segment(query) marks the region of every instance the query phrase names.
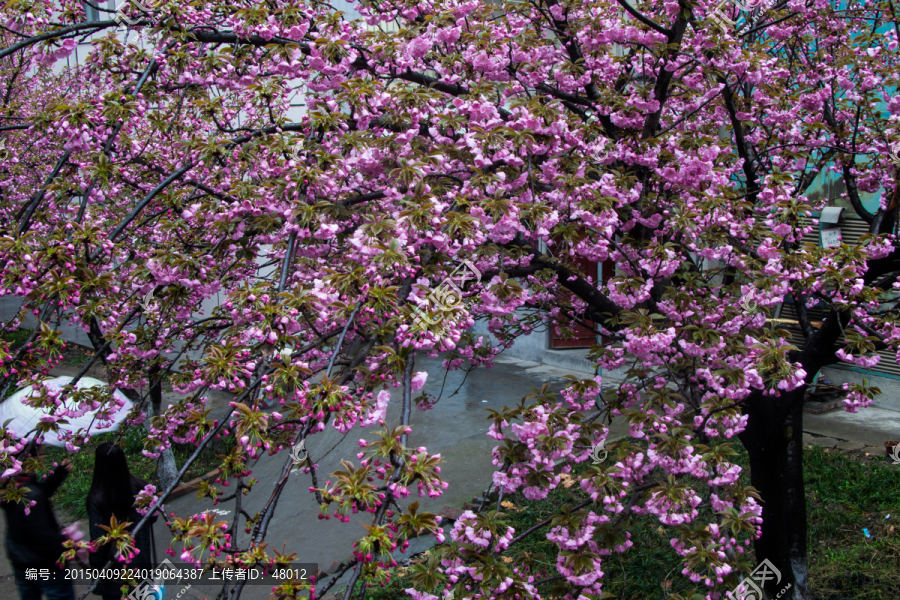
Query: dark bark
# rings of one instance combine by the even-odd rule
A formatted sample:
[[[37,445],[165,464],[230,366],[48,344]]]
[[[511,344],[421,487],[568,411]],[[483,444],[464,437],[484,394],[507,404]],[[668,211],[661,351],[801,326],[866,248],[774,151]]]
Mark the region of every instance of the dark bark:
[[[848,200],[858,216],[868,224],[872,225],[876,215],[867,210],[863,205],[859,193],[856,176],[853,172],[855,152],[849,151],[850,155],[848,161],[842,167],[842,173]],[[840,129],[834,117],[833,110],[827,101],[823,105],[823,116],[826,122],[831,128],[837,139],[840,139]]]
[[[895,190],[887,210],[879,209],[870,225],[870,233],[875,234],[892,234],[896,226],[898,215],[898,207],[900,207],[900,190]]]
[[[746,181],[747,198],[750,203],[756,204],[759,190],[759,184],[752,153],[752,146],[747,143],[742,122],[737,117],[738,110],[733,91],[729,85],[726,77],[718,77],[719,83],[724,85],[722,92],[725,106],[728,112],[731,125],[734,131],[736,151],[743,161],[742,167]]]
[[[805,385],[779,397],[756,395],[745,404],[744,413],[749,417],[747,427],[738,437],[749,453],[751,485],[758,490],[763,501],[763,525],[761,535],[754,545],[757,564],[768,559],[782,575],[780,581],[766,581],[765,593],[771,599],[791,583],[791,599],[809,600],[808,577],[807,528],[802,445],[803,423],[803,400],[806,390],[821,368],[835,362],[836,343],[843,327],[849,320],[848,315],[831,311],[822,326],[811,335],[802,350],[791,353],[790,360],[800,364],[806,373]]]
[[[642,132],[642,139],[649,139],[657,133],[659,126],[664,106],[668,98],[670,84],[674,76],[674,71],[661,68],[657,78],[654,90],[654,97],[659,103],[658,109],[646,118]],[[683,15],[683,7],[676,20],[668,34],[667,46],[671,49],[666,53],[665,64],[673,63],[678,57],[678,50],[673,48],[680,48],[687,25],[687,20]]]
[[[806,385],[779,398],[759,395],[746,405],[745,412],[749,417],[747,428],[738,436],[749,453],[751,483],[759,492],[763,500],[763,525],[761,537],[753,544],[758,564],[767,558],[781,574],[780,580],[767,580],[765,590],[768,597],[773,597],[790,584],[795,598],[808,598],[807,561],[807,531],[805,493],[802,468],[803,396]]]

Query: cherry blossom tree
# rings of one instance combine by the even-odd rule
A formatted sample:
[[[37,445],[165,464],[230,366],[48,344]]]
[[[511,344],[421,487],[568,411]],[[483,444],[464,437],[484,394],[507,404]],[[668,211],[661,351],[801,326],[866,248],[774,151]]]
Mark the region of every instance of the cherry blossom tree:
[[[629,527],[637,519],[659,520],[684,564],[681,597],[719,598],[764,558],[780,570],[794,598],[809,598],[801,442],[803,393],[822,367],[842,361],[868,367],[897,342],[897,169],[890,152],[896,142],[898,25],[892,0],[846,3],[781,1],[747,14],[710,0],[657,3],[599,0],[357,2],[355,20],[322,2],[282,0],[125,5],[126,31],[109,11],[87,22],[82,2],[13,0],[2,9],[2,198],[0,202],[0,294],[18,297],[40,324],[23,348],[0,347],[6,386],[37,382],[61,356],[60,322],[85,328],[112,384],[137,400],[128,425],[147,427],[145,454],[158,457],[175,442],[204,446],[230,432],[238,441],[203,494],[235,506],[230,524],[210,514],[169,517],[177,552],[185,561],[279,559],[263,548],[292,464],[286,450],[330,426],[351,434],[357,425],[383,424],[324,486],[310,456],[311,497],[326,518],[369,512],[372,519],[353,548],[351,583],[380,584],[413,534],[430,533],[445,545],[416,571],[413,598],[539,598],[551,581],[565,598],[600,599],[610,556],[631,551]],[[595,326],[611,341],[591,351],[602,369],[624,369],[625,381],[600,394],[601,377],[574,379],[559,398],[544,389],[516,407],[493,414],[495,487],[541,500],[569,474],[590,499],[524,531],[514,531],[496,510],[464,514],[445,541],[439,519],[406,498],[443,493],[439,456],[408,445],[411,407],[429,408],[415,356],[446,356],[445,368],[489,367],[501,349],[538,328]],[[822,176],[842,182],[845,198],[871,230],[859,243],[826,249],[801,243],[808,217],[825,203],[809,199]],[[53,414],[38,426],[43,436],[62,435],[75,453],[87,437],[57,432],[58,421],[86,410],[113,411],[113,398],[98,392],[44,390],[32,401]],[[265,453],[285,456],[283,473],[262,513],[245,516],[240,500],[255,484],[251,462]],[[543,536],[559,546],[557,574],[547,577],[527,557],[510,565],[496,558],[529,536]],[[14,501],[26,443],[3,431],[4,499]],[[629,422],[629,438],[607,444],[612,460],[573,472],[607,436],[612,418]],[[798,306],[802,345],[766,318],[787,297]],[[189,467],[185,465],[141,496],[142,511],[157,509]],[[459,288],[462,298],[434,293],[467,260],[482,274]],[[210,389],[232,393],[230,416],[214,421],[204,400]],[[581,260],[616,261],[616,276],[604,282],[578,268]],[[871,403],[879,390],[852,384],[846,404],[852,412]],[[752,488],[744,484],[731,457],[738,441],[749,451]],[[401,420],[385,423],[390,386],[402,388]],[[165,377],[185,399],[163,410],[160,391]],[[131,534],[118,526],[108,534],[128,556]],[[469,332],[476,320],[486,322],[500,345]],[[84,39],[94,47],[76,66],[65,66]],[[285,583],[284,597],[296,597],[306,586]],[[880,207],[867,209],[863,195],[880,193]],[[303,117],[288,118],[298,98],[307,106]],[[826,309],[820,325],[808,316],[814,306]],[[736,25],[711,18],[725,10]]]

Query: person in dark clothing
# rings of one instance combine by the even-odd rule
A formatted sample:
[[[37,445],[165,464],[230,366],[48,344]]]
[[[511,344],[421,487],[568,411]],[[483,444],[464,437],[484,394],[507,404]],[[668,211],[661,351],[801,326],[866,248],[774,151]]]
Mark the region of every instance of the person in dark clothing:
[[[115,515],[117,523],[130,522],[129,531],[143,518],[134,506],[136,495],[145,487],[145,482],[131,475],[123,450],[117,444],[103,443],[96,449],[94,476],[86,501],[89,523],[89,534],[92,542],[108,533],[99,526],[109,526],[112,516]],[[153,567],[151,555],[152,551],[151,528],[156,518],[155,514],[146,525],[142,527],[135,537],[135,546],[139,552],[128,564],[129,568],[141,569]],[[106,600],[120,600],[122,581],[104,579],[99,582],[93,592]],[[113,544],[106,544],[90,555],[89,561],[92,568],[102,569],[113,556]],[[120,567],[119,563],[111,567]]]
[[[42,480],[33,474],[27,473],[16,477],[18,486],[26,489],[24,502],[0,502],[6,519],[6,547],[8,556],[13,567],[17,589],[22,600],[39,600],[43,594],[48,600],[74,600],[75,596],[71,582],[65,580],[63,572],[56,563],[65,550],[63,545],[67,540],[54,516],[50,499],[67,476],[71,467],[65,462],[51,474]]]

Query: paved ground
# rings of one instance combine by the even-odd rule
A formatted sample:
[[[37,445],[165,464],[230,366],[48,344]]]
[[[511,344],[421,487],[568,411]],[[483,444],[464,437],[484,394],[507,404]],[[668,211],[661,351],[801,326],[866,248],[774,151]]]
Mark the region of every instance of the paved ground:
[[[557,390],[563,388],[565,371],[551,367],[517,363],[502,359],[493,370],[477,369],[467,376],[459,371],[448,374],[444,383],[440,361],[435,359],[419,359],[415,370],[427,370],[430,375],[425,389],[436,396],[444,385],[444,397],[429,411],[412,410],[410,446],[423,445],[444,458],[441,475],[450,485],[449,489],[438,499],[418,498],[422,510],[437,512],[444,506],[458,507],[478,496],[488,487],[494,469],[489,454],[497,441],[484,435],[489,425],[485,409],[514,405],[533,388],[538,388],[548,381]],[[314,563],[327,570],[333,562],[349,559],[353,542],[364,534],[360,522],[369,523],[370,519],[357,516],[349,523],[317,520],[318,507],[308,489],[311,484],[310,477],[298,473],[292,476],[285,490],[268,539],[273,546],[297,552],[297,561]],[[339,468],[341,457],[353,457],[358,450],[357,439],[373,439],[370,428],[362,432],[355,431],[344,439],[336,430],[330,429],[315,437],[306,447],[320,466],[320,486],[329,473]],[[251,514],[261,509],[267,500],[284,464],[284,457],[266,458],[258,462],[253,474],[263,482],[247,497],[245,506]],[[171,503],[169,509],[181,514],[209,508],[210,502],[198,502],[193,494]],[[387,423],[399,420],[400,396],[396,389],[389,409]],[[242,597],[252,600],[268,597],[266,588],[254,588]],[[420,552],[431,545],[428,539],[422,539],[411,550]],[[622,437],[628,428],[619,426],[611,433],[616,437]]]
[[[0,323],[4,324],[10,321],[17,315],[22,304],[22,299],[14,296],[0,296]],[[89,347],[91,346],[89,338],[83,329],[66,324],[61,324],[58,329],[63,332],[62,336],[64,340],[71,341]],[[36,323],[36,317],[29,313],[24,315],[22,327],[34,327]]]
[[[418,359],[416,370],[427,370],[430,375],[425,389],[436,395],[444,385],[443,397],[431,411],[413,410],[411,445],[424,445],[445,459],[441,474],[451,487],[438,499],[419,498],[422,509],[437,512],[444,506],[459,507],[482,493],[488,485],[493,471],[489,453],[496,441],[483,435],[489,426],[484,409],[515,405],[531,389],[549,382],[556,391],[563,386],[566,370],[501,357],[493,370],[478,369],[466,376],[461,372],[450,373],[444,381],[439,359]],[[317,520],[318,507],[308,489],[311,484],[310,477],[297,472],[291,476],[269,531],[268,541],[271,547],[297,553],[297,562],[314,563],[326,571],[334,562],[349,559],[352,542],[362,535],[364,518],[357,516],[349,523]],[[852,415],[841,410],[818,415],[805,414],[806,442],[829,447],[839,446],[850,449],[872,446],[882,453],[884,440],[900,439],[900,413],[870,407]],[[345,438],[331,428],[309,440],[308,449],[320,467],[320,486],[339,465],[340,458],[355,456],[358,438],[372,439],[371,428],[365,431],[355,430]],[[268,498],[282,468],[284,457],[263,457],[253,467],[253,475],[261,481],[246,499],[244,506],[251,514],[260,510]],[[168,502],[167,509],[182,517],[211,508],[210,501],[199,502],[193,494]],[[7,561],[0,561],[0,599],[16,597]],[[180,596],[186,600],[215,597],[219,586],[195,586]],[[268,598],[269,587],[247,587],[242,597],[248,600]],[[164,527],[158,524],[155,529],[159,554],[170,540]],[[228,395],[221,394],[213,398],[214,415],[227,411]],[[393,422],[399,418],[399,394],[395,390],[387,421]],[[414,541],[407,555],[424,550],[431,545],[431,537]],[[616,439],[624,436],[628,428],[616,422],[610,437]],[[71,374],[69,369],[59,369],[56,375]],[[173,401],[178,395],[166,394],[165,401]],[[233,507],[226,505],[217,508],[226,512]],[[230,521],[233,513],[220,515]]]
[[[825,447],[839,447],[843,449],[860,449],[867,446],[874,447],[877,452],[884,452],[884,442],[891,440],[900,440],[900,412],[873,407],[861,409],[858,413],[849,413],[840,408],[834,411],[818,415],[804,414],[804,442]]]

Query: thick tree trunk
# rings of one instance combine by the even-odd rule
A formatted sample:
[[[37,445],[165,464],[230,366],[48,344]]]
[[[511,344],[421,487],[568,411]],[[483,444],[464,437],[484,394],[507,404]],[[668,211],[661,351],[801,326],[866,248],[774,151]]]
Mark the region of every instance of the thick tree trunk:
[[[780,599],[809,600],[807,569],[807,531],[805,493],[802,466],[802,414],[804,386],[778,399],[760,395],[748,403],[746,410],[749,420],[746,430],[739,437],[749,454],[752,486],[758,490],[763,500],[763,523],[761,537],[754,543],[757,563],[769,560],[781,576],[767,579],[763,588],[767,598],[773,598],[790,584],[791,591],[782,595]]]

